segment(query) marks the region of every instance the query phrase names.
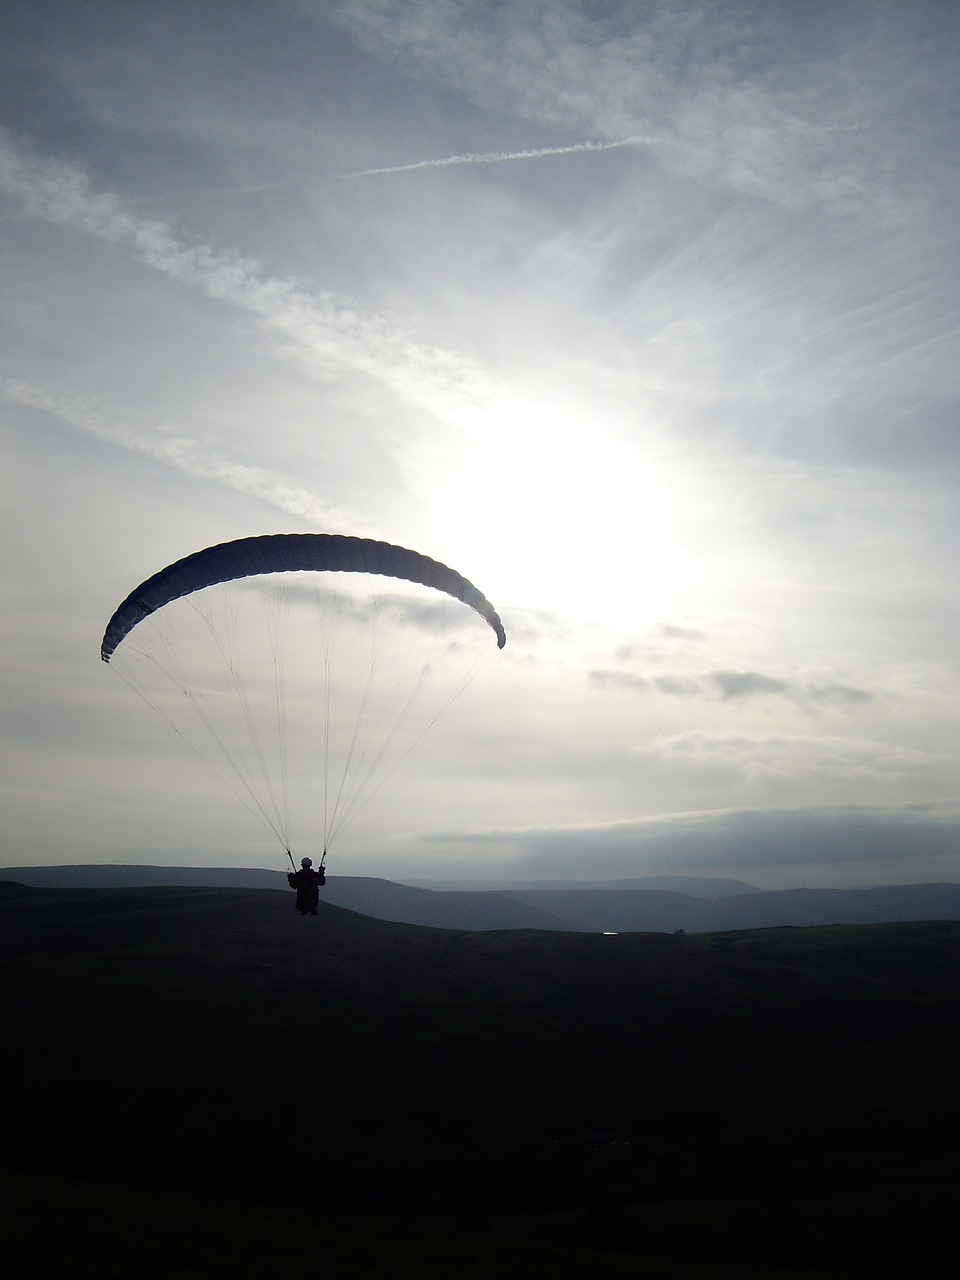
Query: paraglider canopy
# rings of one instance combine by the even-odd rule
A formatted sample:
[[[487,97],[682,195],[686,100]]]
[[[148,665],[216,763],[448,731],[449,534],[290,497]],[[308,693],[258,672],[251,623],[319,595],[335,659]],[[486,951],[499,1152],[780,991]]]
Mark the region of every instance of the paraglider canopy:
[[[498,647],[503,648],[507,640],[503,625],[490,603],[469,581],[445,565],[413,551],[381,541],[341,535],[309,534],[280,534],[246,538],[212,546],[181,559],[144,581],[121,603],[108,623],[101,646],[101,658],[107,663],[125,636],[145,617],[174,600],[212,585],[250,576],[301,571],[365,573],[403,579],[437,589],[464,602],[484,618],[496,634]]]

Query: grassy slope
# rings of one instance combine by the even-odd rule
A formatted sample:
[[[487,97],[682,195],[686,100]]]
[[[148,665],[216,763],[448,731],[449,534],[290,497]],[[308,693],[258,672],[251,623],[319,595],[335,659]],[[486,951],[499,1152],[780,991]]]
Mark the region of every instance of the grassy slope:
[[[436,1249],[436,1274],[484,1274],[443,1254],[474,1238],[470,1257],[493,1269],[490,1249],[527,1257],[524,1274],[560,1274],[579,1248],[600,1251],[612,1276],[638,1255],[686,1254],[686,1276],[698,1251],[744,1270],[752,1249],[766,1249],[764,1269],[815,1251],[817,1220],[842,1269],[854,1254],[876,1267],[922,1245],[901,1225],[921,1221],[928,1271],[948,1242],[936,1208],[955,1188],[960,1114],[953,1081],[960,1028],[960,925],[954,923],[759,931],[699,936],[449,932],[387,924],[326,907],[317,920],[301,920],[284,893],[212,890],[38,891],[9,886],[0,892],[0,981],[8,1048],[3,1056],[4,1164],[17,1174],[10,1195],[41,1206],[44,1222],[56,1217],[49,1177],[65,1178],[76,1196],[108,1204],[118,1184],[138,1189],[134,1211],[160,1240],[166,1204],[204,1206],[197,1236],[216,1235],[217,1205],[323,1202],[336,1219],[312,1220],[302,1250],[376,1255],[380,1243],[393,1259]],[[341,1224],[360,1211],[368,1226],[354,1237]],[[167,1261],[138,1274],[191,1274]],[[242,1219],[287,1222],[280,1208]],[[608,1146],[591,1136],[601,1131],[631,1138]],[[121,1256],[125,1237],[116,1225],[106,1232]],[[342,1259],[333,1275],[367,1274]],[[193,1274],[218,1274],[208,1258]]]

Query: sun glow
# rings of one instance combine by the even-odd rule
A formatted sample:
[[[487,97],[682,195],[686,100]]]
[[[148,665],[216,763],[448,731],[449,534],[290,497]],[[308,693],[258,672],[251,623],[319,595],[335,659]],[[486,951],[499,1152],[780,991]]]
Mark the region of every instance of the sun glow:
[[[593,623],[633,632],[674,609],[691,575],[690,559],[675,542],[673,527],[677,518],[677,501],[665,467],[645,461],[639,451],[562,411],[518,403],[492,415],[466,446],[455,483],[448,482],[430,505],[465,570],[499,606],[546,611],[578,624]]]

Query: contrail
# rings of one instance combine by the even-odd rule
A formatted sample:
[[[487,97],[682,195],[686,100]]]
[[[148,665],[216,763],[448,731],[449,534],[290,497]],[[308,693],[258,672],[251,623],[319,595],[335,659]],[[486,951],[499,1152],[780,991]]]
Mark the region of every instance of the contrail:
[[[402,165],[376,168],[340,175],[341,180],[412,171],[427,168],[474,164],[491,164],[597,151],[607,151],[634,146],[655,144],[655,139],[641,136],[632,136],[624,139],[608,142],[596,142],[590,141],[571,145],[510,152],[470,153],[438,159],[430,159]]]

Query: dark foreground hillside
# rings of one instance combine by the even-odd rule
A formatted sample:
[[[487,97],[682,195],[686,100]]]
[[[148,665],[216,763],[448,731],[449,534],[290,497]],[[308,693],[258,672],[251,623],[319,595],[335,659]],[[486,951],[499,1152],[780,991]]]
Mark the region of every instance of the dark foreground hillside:
[[[16,1274],[127,1275],[203,1275],[225,1273],[233,1276],[313,1274],[322,1253],[332,1274],[391,1275],[582,1275],[587,1257],[590,1275],[951,1275],[960,1117],[955,1075],[960,1038],[960,923],[767,930],[691,936],[530,932],[463,933],[389,924],[327,906],[316,920],[298,917],[287,894],[254,890],[39,890],[0,885],[0,985],[6,1048],[2,1057],[4,1199],[16,1209],[11,1248],[25,1259]],[[189,1219],[194,1261],[173,1263],[160,1246]],[[303,1223],[301,1258],[290,1209],[301,1202],[322,1210]],[[47,1226],[67,1212],[59,1260]],[[92,1231],[88,1271],[74,1255]],[[148,1236],[152,1252],[127,1259]]]

